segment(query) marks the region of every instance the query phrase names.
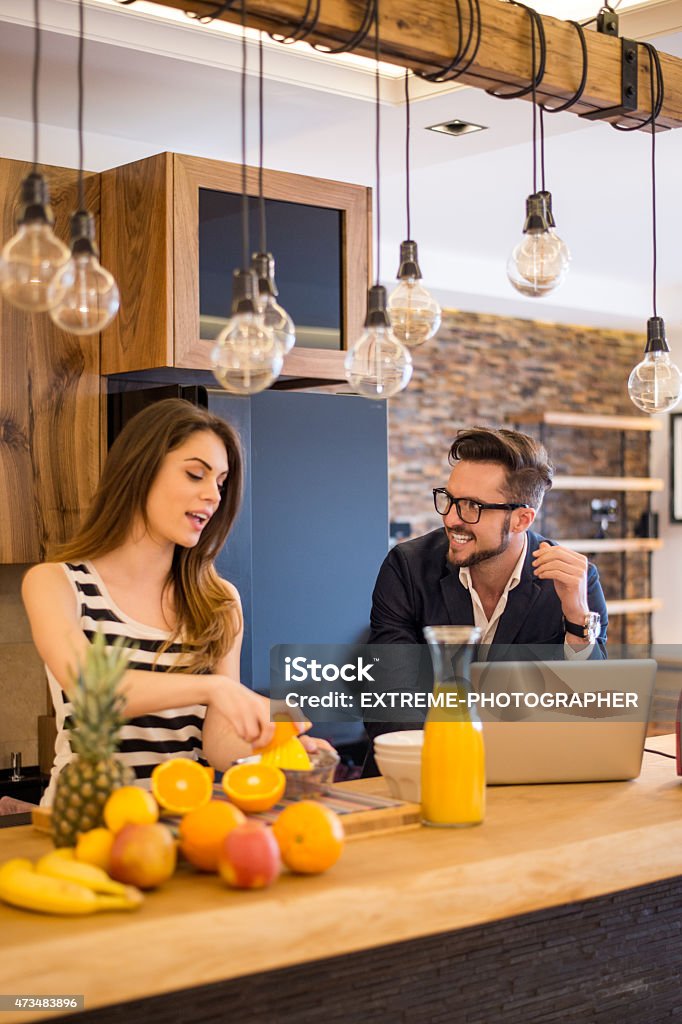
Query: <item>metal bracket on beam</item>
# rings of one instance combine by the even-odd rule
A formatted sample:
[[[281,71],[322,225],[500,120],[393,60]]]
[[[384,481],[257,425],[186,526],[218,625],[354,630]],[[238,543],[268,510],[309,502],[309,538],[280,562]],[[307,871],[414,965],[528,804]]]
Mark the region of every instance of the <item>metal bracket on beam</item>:
[[[591,120],[606,120],[618,117],[636,111],[638,106],[638,46],[637,41],[621,38],[621,104],[610,108],[599,109],[580,114],[579,117]]]

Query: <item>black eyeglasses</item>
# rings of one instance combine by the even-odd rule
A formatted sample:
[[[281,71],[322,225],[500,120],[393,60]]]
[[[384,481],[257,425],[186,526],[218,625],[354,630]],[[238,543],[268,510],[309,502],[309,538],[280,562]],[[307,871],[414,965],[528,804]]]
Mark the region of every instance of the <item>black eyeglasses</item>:
[[[444,488],[435,488],[433,492],[434,503],[436,511],[442,516],[448,515],[454,503],[459,517],[463,522],[472,525],[478,523],[482,510],[505,510],[510,511],[522,508],[530,508],[530,505],[523,503],[487,503],[468,498],[455,498]]]

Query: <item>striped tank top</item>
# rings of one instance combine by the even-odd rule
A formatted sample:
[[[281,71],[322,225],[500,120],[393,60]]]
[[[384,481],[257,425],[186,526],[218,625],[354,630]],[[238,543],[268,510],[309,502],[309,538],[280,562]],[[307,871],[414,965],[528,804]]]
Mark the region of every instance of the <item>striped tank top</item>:
[[[109,644],[123,636],[125,646],[135,648],[128,664],[130,669],[151,670],[154,662],[154,672],[169,671],[181,664],[184,655],[181,643],[174,643],[162,654],[157,656],[158,650],[168,638],[168,633],[132,619],[116,606],[100,576],[90,561],[77,564],[61,563],[74,592],[81,628],[90,641],[98,629],[103,632]],[[202,704],[168,709],[128,720],[120,731],[120,759],[134,769],[137,780],[148,779],[156,765],[171,756],[199,759],[202,748],[202,729],[206,708]],[[50,691],[55,710],[57,731],[54,762],[49,785],[41,802],[44,806],[52,804],[58,775],[62,768],[73,757],[68,735],[72,705],[50,670],[46,667]]]

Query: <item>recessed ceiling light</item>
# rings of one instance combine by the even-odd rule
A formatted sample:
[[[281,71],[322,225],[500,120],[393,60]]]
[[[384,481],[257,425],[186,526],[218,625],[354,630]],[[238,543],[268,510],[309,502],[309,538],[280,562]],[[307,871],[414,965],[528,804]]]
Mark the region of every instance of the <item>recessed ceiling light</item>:
[[[483,126],[466,122],[457,119],[452,121],[430,126],[427,129],[453,136],[459,136],[470,133],[486,130],[487,126]]]

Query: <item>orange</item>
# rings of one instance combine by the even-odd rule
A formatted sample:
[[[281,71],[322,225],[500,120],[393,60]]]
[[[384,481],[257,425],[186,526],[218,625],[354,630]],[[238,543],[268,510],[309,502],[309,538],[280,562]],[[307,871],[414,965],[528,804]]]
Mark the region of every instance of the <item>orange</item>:
[[[283,795],[286,784],[285,775],[279,768],[260,763],[233,765],[223,776],[222,784],[224,792],[233,803],[242,810],[251,813],[265,811],[274,806]]]
[[[243,824],[246,820],[244,815],[238,808],[223,800],[212,800],[205,805],[188,813],[183,817],[179,827],[180,849],[185,858],[194,866],[205,871],[217,872],[219,857],[224,839],[237,825]]]
[[[331,867],[341,855],[344,844],[344,829],[340,818],[336,813],[316,801],[305,800],[288,806],[279,814],[272,827],[280,849],[283,861],[290,870],[299,873],[320,873]]]
[[[171,813],[184,814],[208,803],[212,796],[212,780],[205,767],[193,760],[177,757],[161,763],[154,768],[151,778],[152,791],[160,806]]]
[[[126,824],[152,824],[158,821],[159,813],[158,806],[153,796],[148,792],[137,786],[122,786],[115,790],[108,799],[104,807],[104,820],[107,827],[111,832],[118,833]]]
[[[110,864],[111,849],[115,838],[114,833],[106,828],[100,827],[79,834],[75,849],[75,859],[96,866],[108,873]]]

